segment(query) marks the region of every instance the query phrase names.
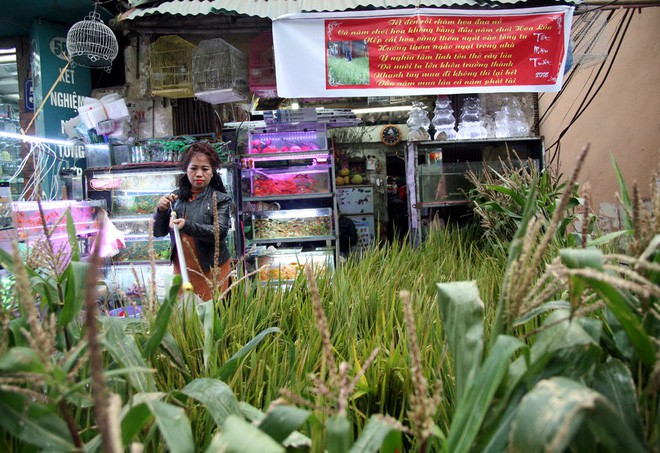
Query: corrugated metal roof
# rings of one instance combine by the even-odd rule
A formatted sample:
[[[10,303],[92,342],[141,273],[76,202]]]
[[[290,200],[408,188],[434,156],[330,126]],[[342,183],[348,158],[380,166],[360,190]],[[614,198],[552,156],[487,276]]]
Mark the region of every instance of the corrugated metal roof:
[[[265,18],[274,19],[286,14],[309,12],[322,12],[343,11],[366,7],[381,8],[432,7],[462,6],[467,7],[495,7],[503,5],[511,5],[525,2],[525,0],[428,0],[424,1],[414,0],[169,0],[152,7],[146,6],[131,9],[115,18],[117,22],[128,21],[151,15],[171,15],[190,16],[220,14],[240,14]],[[580,3],[582,0],[568,0],[560,3]]]

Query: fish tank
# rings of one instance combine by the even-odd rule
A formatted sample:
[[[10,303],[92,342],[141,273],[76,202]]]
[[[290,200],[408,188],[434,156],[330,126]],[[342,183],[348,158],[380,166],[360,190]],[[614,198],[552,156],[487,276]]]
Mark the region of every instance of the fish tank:
[[[329,194],[332,188],[330,167],[329,163],[303,166],[295,166],[283,168],[251,168],[241,172],[241,185],[243,197],[278,197],[292,195]]]
[[[153,193],[149,194],[141,193],[140,194],[120,195],[115,195],[112,199],[112,210],[111,210],[113,217],[150,214],[154,215],[159,200],[163,195],[163,193]]]
[[[295,279],[299,273],[303,272],[306,264],[311,265],[315,272],[320,272],[334,269],[334,252],[330,250],[301,251],[300,249],[281,249],[270,251],[266,253],[256,256],[256,266],[258,270],[259,280],[263,282],[273,281],[277,282],[288,281]]]
[[[114,256],[112,258],[112,263],[131,262],[145,262],[150,261],[149,248],[149,240],[127,240],[125,242],[126,247],[122,249]],[[157,239],[153,241],[154,254],[156,262],[168,261],[170,254],[170,241],[168,237],[164,239]]]
[[[419,203],[442,203],[463,202],[467,201],[467,194],[473,187],[466,174],[471,171],[478,176],[487,171],[502,172],[502,161],[472,161],[470,162],[438,162],[418,166]],[[519,166],[532,164],[538,168],[539,164],[538,159],[516,161],[515,165]]]
[[[265,240],[302,239],[316,238],[321,239],[332,239],[333,225],[332,208],[318,208],[314,209],[304,209],[261,211],[252,211],[248,219],[251,223],[246,229],[250,234],[253,241]]]
[[[266,154],[291,153],[314,151],[327,149],[327,135],[325,123],[311,123],[307,124],[297,123],[295,124],[279,124],[270,126],[263,128],[253,128],[248,133],[247,155]]]
[[[98,233],[98,226],[96,218],[100,209],[100,204],[92,202],[82,202],[66,200],[41,201],[41,208],[46,225],[51,233],[51,238],[67,238],[66,226],[67,220],[65,216],[67,209],[70,213],[78,236],[94,234]],[[19,240],[34,240],[44,235],[43,223],[38,201],[17,201],[11,203],[14,219],[14,225]]]

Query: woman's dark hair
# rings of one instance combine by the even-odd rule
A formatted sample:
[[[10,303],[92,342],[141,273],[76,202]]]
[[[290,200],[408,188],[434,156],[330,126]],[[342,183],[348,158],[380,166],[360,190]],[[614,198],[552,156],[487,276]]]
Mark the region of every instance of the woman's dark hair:
[[[184,173],[179,177],[178,182],[179,194],[182,199],[189,200],[192,198],[192,187],[187,175],[187,169],[193,156],[197,154],[205,155],[208,159],[213,171],[213,175],[209,184],[213,188],[222,192],[227,193],[218,172],[221,165],[218,155],[211,144],[202,142],[196,142],[189,146],[181,158],[180,167]]]

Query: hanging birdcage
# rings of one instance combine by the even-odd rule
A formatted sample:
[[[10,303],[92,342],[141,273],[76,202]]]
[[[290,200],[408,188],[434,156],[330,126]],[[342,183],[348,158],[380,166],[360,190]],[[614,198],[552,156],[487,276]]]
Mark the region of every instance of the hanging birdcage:
[[[243,53],[220,38],[200,42],[198,47],[193,51],[193,86],[195,96],[201,100],[213,104],[218,104],[246,100],[248,91],[248,70],[247,59]]]
[[[118,44],[115,36],[111,29],[102,22],[100,14],[92,12],[81,21],[74,24],[68,31],[66,42],[67,51],[74,67],[77,65],[82,67],[99,68],[105,69],[107,73],[110,72],[111,66],[118,53]]]
[[[169,35],[158,38],[150,47],[151,87],[152,95],[174,98],[194,97],[192,78],[192,57],[195,46],[191,43],[175,35]]]

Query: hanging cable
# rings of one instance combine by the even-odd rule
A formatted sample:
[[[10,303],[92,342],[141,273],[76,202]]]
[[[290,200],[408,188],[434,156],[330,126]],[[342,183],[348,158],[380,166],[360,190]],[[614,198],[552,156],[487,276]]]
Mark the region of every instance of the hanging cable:
[[[598,70],[590,86],[588,91],[577,110],[574,114],[570,122],[561,132],[556,140],[545,149],[549,150],[555,148],[549,162],[559,161],[560,153],[560,144],[561,140],[585,111],[600,91],[608,77],[615,62],[629,26],[633,18],[632,11],[626,10],[608,50],[608,54],[612,58],[608,58],[609,64],[599,85],[594,89],[601,73],[608,62],[603,63]],[[611,50],[616,46],[614,53]]]

